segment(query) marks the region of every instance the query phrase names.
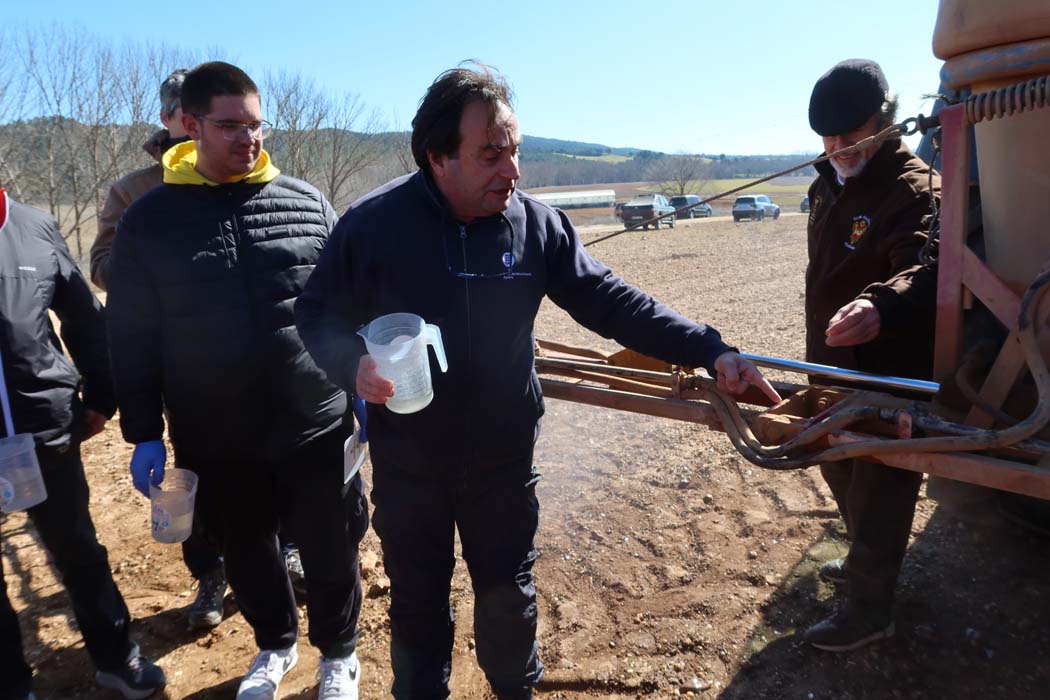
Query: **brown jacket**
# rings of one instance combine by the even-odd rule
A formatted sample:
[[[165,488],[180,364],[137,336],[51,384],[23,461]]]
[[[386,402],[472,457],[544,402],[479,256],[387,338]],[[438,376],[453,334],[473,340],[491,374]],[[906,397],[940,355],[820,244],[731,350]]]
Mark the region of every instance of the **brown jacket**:
[[[175,143],[166,129],[159,129],[141,147],[158,162],[152,165],[129,173],[111,185],[106,201],[98,218],[98,229],[96,238],[90,250],[90,275],[92,280],[100,289],[107,290],[109,258],[119,220],[130,204],[150,190],[162,183],[163,168],[160,164],[160,159],[166,149]]]
[[[913,273],[926,237],[923,217],[930,213],[930,168],[897,138],[883,144],[860,175],[839,185],[834,171],[828,162],[817,165],[818,177],[809,189],[811,208],[808,225],[809,263],[806,274],[806,344],[808,361],[878,373],[928,379],[932,369],[934,298],[929,285],[915,286]],[[858,297],[870,299],[880,311],[881,327],[879,338],[855,347],[831,348],[824,343],[827,324],[838,309]],[[940,176],[933,172],[933,190],[939,198]]]

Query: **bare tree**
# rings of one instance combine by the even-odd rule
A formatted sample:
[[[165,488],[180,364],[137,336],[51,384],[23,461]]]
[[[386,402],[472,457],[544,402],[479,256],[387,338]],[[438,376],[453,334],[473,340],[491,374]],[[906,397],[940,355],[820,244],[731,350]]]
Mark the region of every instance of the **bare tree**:
[[[20,200],[24,198],[22,190],[20,174],[24,160],[20,155],[22,141],[17,135],[21,130],[16,127],[24,118],[27,104],[28,84],[24,73],[17,70],[0,70],[0,183],[7,188]],[[0,66],[18,66],[17,54],[18,48],[13,29],[0,28]]]
[[[266,114],[274,125],[274,133],[267,145],[281,169],[291,175],[308,181],[318,187],[338,209],[353,199],[355,176],[378,160],[381,148],[376,136],[380,124],[379,116],[373,111],[369,111],[363,101],[353,93],[333,96],[318,88],[315,82],[297,73],[280,72],[267,74],[264,83]]]
[[[0,73],[0,180],[19,198],[47,208],[81,257],[85,251],[90,223],[102,206],[108,185],[129,171],[148,163],[140,147],[153,130],[157,107],[157,86],[174,68],[194,66],[198,56],[163,45],[116,43],[73,28],[55,24],[43,28],[25,27],[0,29],[0,64],[9,69]],[[382,126],[378,115],[353,93],[333,95],[299,73],[280,72],[265,76],[266,115],[275,125],[275,132],[267,144],[283,171],[315,183],[338,208],[358,194],[366,180],[362,173],[376,166],[391,147],[378,136]],[[408,168],[407,149],[393,148],[402,169]],[[222,57],[222,50],[212,51],[210,57]]]
[[[263,89],[266,101],[265,113],[274,126],[275,133],[267,145],[279,162],[280,168],[288,174],[303,179],[309,179],[310,166],[313,161],[316,135],[330,108],[329,101],[310,79],[304,78],[301,74],[282,71],[278,73],[267,73]]]
[[[650,180],[658,183],[659,189],[667,196],[682,195],[689,193],[698,193],[704,190],[711,177],[711,168],[708,160],[698,156],[676,155],[658,159],[650,166],[648,174]]]
[[[317,136],[316,183],[337,209],[342,209],[352,201],[357,193],[354,188],[354,180],[363,170],[377,162],[382,150],[376,135],[380,128],[380,119],[378,113],[369,110],[356,94],[347,93],[334,102],[323,124],[323,131]]]

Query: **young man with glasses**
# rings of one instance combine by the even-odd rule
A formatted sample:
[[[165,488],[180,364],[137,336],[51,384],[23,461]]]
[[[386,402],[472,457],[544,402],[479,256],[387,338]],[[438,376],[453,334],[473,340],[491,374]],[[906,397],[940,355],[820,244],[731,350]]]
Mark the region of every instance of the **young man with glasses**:
[[[164,169],[160,162],[164,152],[189,138],[182,125],[182,113],[180,99],[182,84],[188,69],[176,69],[160,85],[160,120],[164,127],[154,133],[143,145],[144,149],[157,163],[130,172],[111,185],[103,208],[98,218],[98,234],[90,249],[91,280],[103,291],[107,290],[109,261],[118,222],[130,204],[162,182]],[[222,621],[227,583],[218,546],[202,529],[199,519],[195,519],[190,537],[181,545],[184,562],[198,585],[197,597],[187,610],[187,621],[190,629],[214,628]]]
[[[357,547],[367,527],[367,507],[359,476],[343,479],[343,444],[354,426],[345,393],[330,383],[305,352],[293,323],[292,308],[337,219],[328,201],[310,184],[279,174],[262,145],[270,126],[262,117],[258,88],[244,72],[228,63],[215,62],[199,65],[186,76],[182,92],[183,124],[191,139],[164,154],[164,183],[131,205],[121,220],[110,263],[109,323],[115,384],[124,438],[136,446],[130,467],[135,487],[142,492],[164,479],[163,407],[167,409],[177,464],[199,475],[196,508],[207,530],[220,533],[227,577],[261,650],[239,686],[238,699],[275,698],[281,678],[297,663],[297,609],[276,537],[279,522],[298,543],[306,576],[310,640],[322,653],[320,699],[357,700],[360,671],[355,651],[361,592]]]
[[[779,399],[757,369],[724,343],[714,329],[691,322],[624,281],[585,251],[569,219],[562,213],[517,190],[519,133],[507,83],[484,66],[444,72],[428,90],[413,121],[412,150],[420,171],[391,182],[352,205],[342,219],[296,307],[297,323],[307,348],[332,380],[370,403],[368,414],[373,477],[374,522],[391,582],[391,652],[395,699],[448,698],[453,636],[450,585],[454,564],[454,534],[458,528],[475,595],[475,635],[478,661],[499,700],[528,699],[543,672],[536,641],[536,593],[532,578],[538,511],[532,455],[543,404],[533,360],[533,322],[545,294],[585,326],[634,349],[680,365],[705,367],[728,391],[743,391],[751,382]],[[381,406],[393,395],[393,385],[379,374],[355,329],[382,314],[412,312],[441,327],[449,372],[433,374],[434,400],[417,414],[399,415]]]
[[[161,160],[167,150],[190,139],[182,125],[181,90],[188,69],[176,69],[160,85],[160,118],[163,128],[154,133],[143,145],[143,150],[156,160],[155,164],[130,172],[111,186],[98,221],[98,234],[90,249],[91,280],[104,292],[108,287],[109,260],[119,220],[132,202],[162,183],[164,170]],[[201,629],[214,627],[221,623],[224,613],[224,601],[228,586],[215,534],[205,532],[196,518],[191,535],[182,545],[183,560],[198,585],[197,596],[186,612],[189,629]],[[282,531],[280,538],[282,550],[297,599],[305,599],[305,588],[298,550]]]

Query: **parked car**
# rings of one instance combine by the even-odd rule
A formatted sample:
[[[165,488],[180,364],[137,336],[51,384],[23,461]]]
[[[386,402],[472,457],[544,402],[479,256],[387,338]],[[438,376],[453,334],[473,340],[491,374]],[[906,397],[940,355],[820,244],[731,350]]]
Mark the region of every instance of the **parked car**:
[[[701,199],[698,195],[691,194],[670,197],[670,204],[678,212],[678,216],[682,218],[689,218],[710,217],[712,214],[712,209],[710,205],[706,203],[700,205]],[[685,211],[679,211],[690,205],[697,205]]]
[[[644,194],[636,196],[622,207],[622,219],[625,225],[631,225],[652,219],[658,216],[661,217],[650,224],[658,230],[663,222],[673,229],[675,225],[674,209],[663,195],[657,194]],[[647,229],[651,225],[647,223],[643,228]]]
[[[767,216],[777,219],[780,214],[780,206],[771,201],[767,195],[748,195],[736,197],[732,210],[734,221],[738,222],[742,219],[764,220]]]
[[[806,196],[802,198],[800,205],[800,211],[804,213],[810,211],[810,205],[809,198],[810,197]]]

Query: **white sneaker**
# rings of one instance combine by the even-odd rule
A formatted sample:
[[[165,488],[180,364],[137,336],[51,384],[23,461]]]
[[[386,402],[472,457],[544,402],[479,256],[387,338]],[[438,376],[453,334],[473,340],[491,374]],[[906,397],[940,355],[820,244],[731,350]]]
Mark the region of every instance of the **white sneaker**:
[[[275,700],[280,680],[297,664],[298,657],[296,644],[286,649],[278,650],[265,650],[260,652],[253,661],[247,673],[242,680],[236,695],[236,700]]]
[[[320,682],[318,700],[359,700],[360,665],[355,651],[346,657],[332,658],[322,658],[319,671]]]

